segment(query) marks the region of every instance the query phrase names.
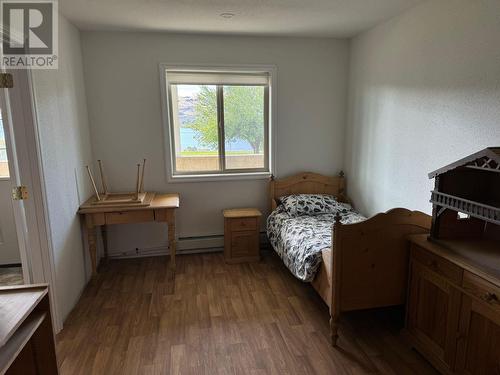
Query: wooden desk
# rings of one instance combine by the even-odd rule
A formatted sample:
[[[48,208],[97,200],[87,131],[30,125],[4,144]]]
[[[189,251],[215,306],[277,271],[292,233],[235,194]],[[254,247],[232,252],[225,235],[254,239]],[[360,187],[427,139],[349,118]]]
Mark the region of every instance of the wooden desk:
[[[29,285],[5,287],[0,287],[0,374],[15,375],[27,375],[31,374],[48,375],[57,375],[58,371],[51,318],[48,287],[45,283],[37,285]]]
[[[104,254],[107,259],[108,255],[106,225],[123,224],[145,222],[165,222],[168,226],[168,236],[170,256],[171,261],[170,265],[175,270],[176,237],[175,232],[175,212],[179,205],[179,194],[175,193],[173,194],[156,194],[150,205],[146,207],[104,207],[80,208],[78,213],[84,216],[88,239],[93,275],[97,273],[96,269],[97,263],[96,228],[100,226],[103,239],[104,247]],[[84,207],[92,198],[81,206]]]

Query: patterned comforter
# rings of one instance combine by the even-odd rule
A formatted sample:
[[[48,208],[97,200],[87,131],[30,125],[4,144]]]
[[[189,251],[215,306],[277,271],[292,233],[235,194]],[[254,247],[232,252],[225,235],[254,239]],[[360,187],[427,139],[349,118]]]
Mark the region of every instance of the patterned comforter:
[[[272,212],[267,221],[267,235],[274,249],[281,258],[289,270],[299,279],[308,282],[313,280],[316,273],[322,260],[321,251],[326,248],[330,248],[332,243],[332,227],[335,221],[335,214],[327,213],[314,216],[305,215],[301,216],[291,216],[281,205],[276,210]],[[365,220],[366,218],[354,210],[349,204],[339,204],[342,225],[359,222]]]

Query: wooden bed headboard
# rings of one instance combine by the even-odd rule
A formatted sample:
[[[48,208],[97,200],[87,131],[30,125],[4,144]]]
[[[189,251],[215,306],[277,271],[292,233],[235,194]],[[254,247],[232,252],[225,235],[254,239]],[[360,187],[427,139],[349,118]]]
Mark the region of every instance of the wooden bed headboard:
[[[344,173],[340,172],[338,176],[325,176],[320,174],[309,172],[304,172],[296,175],[281,179],[275,179],[272,175],[270,182],[270,200],[271,210],[274,210],[278,204],[278,199],[283,196],[293,194],[330,194],[336,196],[340,201],[347,202],[349,201],[345,194],[345,180]]]

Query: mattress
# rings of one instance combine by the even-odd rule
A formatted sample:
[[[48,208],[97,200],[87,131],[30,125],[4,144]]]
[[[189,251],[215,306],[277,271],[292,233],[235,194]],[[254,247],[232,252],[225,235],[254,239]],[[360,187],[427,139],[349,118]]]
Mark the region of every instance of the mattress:
[[[315,215],[291,216],[282,206],[278,206],[278,208],[272,212],[267,221],[267,234],[270,242],[273,248],[283,261],[286,267],[291,271],[294,276],[303,281],[308,282],[312,281],[321,263],[322,259],[321,250],[332,247],[332,228],[334,224],[336,214],[332,213]],[[341,204],[339,211],[342,224],[350,224],[359,222],[366,219],[364,216],[357,212],[348,204]]]

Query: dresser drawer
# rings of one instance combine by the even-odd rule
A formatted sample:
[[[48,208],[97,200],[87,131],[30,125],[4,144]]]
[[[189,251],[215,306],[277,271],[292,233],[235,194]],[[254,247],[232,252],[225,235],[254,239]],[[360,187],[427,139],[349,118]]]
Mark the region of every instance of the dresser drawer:
[[[468,271],[464,271],[463,280],[462,285],[465,291],[489,304],[491,307],[500,312],[500,288],[495,285],[472,273]]]
[[[231,231],[241,231],[256,230],[257,228],[258,218],[252,217],[250,218],[238,218],[230,219],[230,227]]]
[[[429,269],[436,273],[457,284],[460,285],[462,281],[463,270],[458,266],[418,246],[413,243],[411,253],[413,259],[424,265]]]
[[[134,223],[154,221],[154,214],[152,210],[139,210],[137,211],[133,211],[111,212],[105,214],[105,220],[106,224],[115,224]]]

